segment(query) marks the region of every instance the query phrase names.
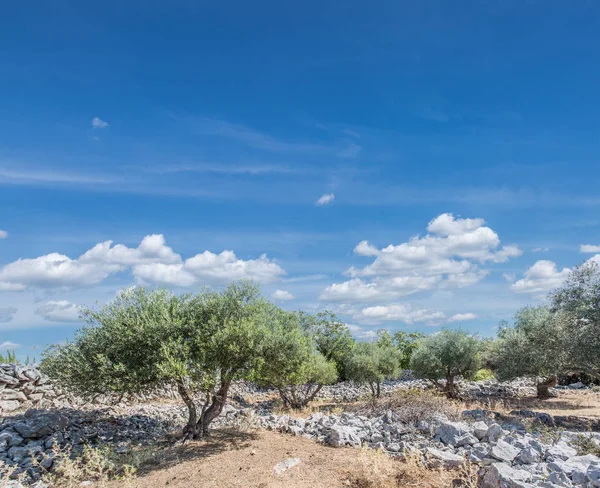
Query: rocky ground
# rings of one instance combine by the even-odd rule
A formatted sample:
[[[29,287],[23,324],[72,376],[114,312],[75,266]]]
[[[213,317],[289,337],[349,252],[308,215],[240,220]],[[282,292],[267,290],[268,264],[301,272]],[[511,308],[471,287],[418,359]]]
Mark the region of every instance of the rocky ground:
[[[484,409],[461,410],[460,404],[449,402],[431,393],[428,383],[408,378],[382,385],[385,398],[376,404],[363,400],[367,390],[345,383],[322,389],[320,402],[324,410],[301,416],[274,413],[273,393],[245,383],[236,385],[232,400],[214,427],[260,428],[309,439],[333,447],[367,447],[382,450],[399,459],[417,451],[430,465],[452,468],[468,462],[477,466],[484,487],[569,487],[573,486],[600,487],[600,423],[592,418],[580,421],[522,409],[506,412],[496,412]],[[182,428],[186,413],[183,406],[176,402],[148,400],[122,403],[115,406],[70,404],[68,397],[54,391],[51,384],[33,368],[23,370],[1,366],[2,402],[19,402],[19,408],[0,422],[0,463],[7,478],[22,478],[24,483],[46,486],[41,480],[45,472],[52,471],[58,451],[70,450],[75,457],[87,445],[112,445],[117,453],[125,454],[142,446],[160,443]],[[463,396],[473,398],[516,398],[533,394],[533,383],[523,380],[510,383],[484,382],[460,384]],[[583,385],[575,385],[570,389],[577,390]]]

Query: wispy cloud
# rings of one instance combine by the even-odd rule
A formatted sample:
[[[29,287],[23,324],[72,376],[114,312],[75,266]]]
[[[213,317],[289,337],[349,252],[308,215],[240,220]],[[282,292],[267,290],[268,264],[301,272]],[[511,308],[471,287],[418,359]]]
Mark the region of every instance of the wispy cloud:
[[[43,169],[36,167],[30,167],[25,170],[16,170],[9,167],[0,167],[0,184],[35,185],[56,183],[89,184],[107,184],[113,182],[112,178],[105,176],[80,173],[74,171],[57,169]]]
[[[361,137],[359,133],[349,128],[345,128],[341,131],[346,135],[352,137],[359,138]]]
[[[312,281],[317,281],[325,279],[329,278],[328,277],[328,275],[324,274],[312,274],[308,275],[303,275],[290,278],[283,279],[282,281],[286,283],[294,283]]]
[[[318,206],[322,206],[326,205],[330,203],[335,199],[335,195],[332,193],[328,193],[323,195],[317,200],[315,204]]]
[[[224,163],[208,163],[203,162],[199,163],[162,166],[148,169],[151,172],[160,174],[177,173],[208,173],[234,175],[288,174],[301,174],[318,171],[314,169],[301,167],[294,167],[287,165],[239,165]]]
[[[3,239],[7,238],[8,234],[8,232],[4,230],[0,229],[0,239]]]
[[[236,124],[217,119],[205,118],[193,119],[193,123],[195,132],[205,135],[212,135],[230,139],[257,149],[283,153],[287,152],[302,153],[326,152],[330,149],[326,145],[300,142],[290,142],[279,139],[266,133],[255,130],[240,124]]]
[[[5,308],[0,308],[0,323],[7,323],[11,321],[16,313],[18,311],[16,307],[9,307]]]
[[[362,148],[360,145],[352,143],[352,144],[347,145],[349,146],[345,148],[338,152],[338,157],[342,158],[349,159],[357,158],[361,152]]]
[[[98,117],[94,117],[91,122],[92,127],[95,129],[103,129],[108,127],[109,126],[108,122],[105,121]]]
[[[16,349],[21,347],[21,345],[10,341],[7,341],[0,343],[0,350],[12,349]]]
[[[451,118],[451,116],[439,110],[429,107],[425,107],[420,113],[420,117],[424,119],[439,122],[448,122]]]

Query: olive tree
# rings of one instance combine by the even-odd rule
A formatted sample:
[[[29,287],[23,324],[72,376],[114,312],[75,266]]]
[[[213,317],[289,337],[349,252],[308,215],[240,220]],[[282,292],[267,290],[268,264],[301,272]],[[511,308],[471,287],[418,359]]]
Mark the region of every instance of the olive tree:
[[[416,376],[430,381],[441,391],[451,398],[456,398],[458,394],[455,383],[456,376],[462,376],[467,378],[474,374],[479,368],[480,361],[479,352],[480,343],[478,338],[461,330],[452,330],[444,329],[439,332],[429,336],[422,340],[412,354],[410,362],[410,366]],[[441,379],[445,379],[445,384],[440,383]]]
[[[323,385],[335,383],[338,377],[335,362],[327,359],[318,349],[314,335],[300,324],[300,319],[303,315],[278,310],[273,316],[271,327],[265,339],[261,357],[261,363],[256,373],[257,382],[277,389],[286,407],[297,409],[302,408],[312,401],[321,389]]]
[[[514,379],[519,376],[529,376],[537,379],[537,394],[539,398],[549,397],[549,388],[556,386],[557,374],[565,370],[568,353],[564,346],[566,338],[563,323],[554,316],[546,305],[535,307],[524,307],[517,312],[512,326],[505,324],[501,326],[498,334],[499,340],[489,352],[491,356],[490,360],[498,378],[502,380]]]
[[[414,351],[418,346],[420,342],[425,336],[424,334],[417,332],[408,333],[404,331],[398,331],[393,334],[388,329],[381,329],[377,331],[377,343],[384,347],[394,347],[400,352],[400,369],[408,369],[410,366],[410,359]]]
[[[316,342],[316,346],[319,352],[324,356],[326,360],[334,362],[340,377],[345,380],[345,375],[344,366],[348,355],[354,346],[355,342],[347,325],[336,317],[336,315],[328,311],[324,311],[314,315],[299,313],[299,319],[303,327],[313,335]]]
[[[600,380],[600,267],[597,262],[591,260],[573,269],[564,284],[550,294],[550,309],[555,318],[564,328],[564,346],[569,352],[566,361],[566,369],[572,371],[585,372]]]
[[[373,342],[359,342],[355,346],[347,359],[346,368],[348,379],[358,384],[365,384],[369,385],[373,397],[379,397],[381,393],[381,382],[387,379],[392,379],[396,378],[401,374],[400,365],[401,355],[397,349],[390,344]]]
[[[108,393],[125,394],[137,394],[151,391],[160,386],[170,385],[176,388],[188,410],[188,421],[184,431],[185,438],[200,437],[206,433],[211,422],[222,412],[232,380],[250,376],[259,361],[262,341],[268,329],[270,306],[260,296],[258,288],[247,282],[232,284],[221,293],[205,291],[195,296],[178,297],[165,290],[146,291],[142,288],[131,288],[120,293],[116,299],[99,310],[86,309],[82,314],[87,325],[76,333],[74,341],[53,347],[45,353],[42,367],[45,372],[76,393],[89,397]],[[194,392],[203,395],[200,412]]]

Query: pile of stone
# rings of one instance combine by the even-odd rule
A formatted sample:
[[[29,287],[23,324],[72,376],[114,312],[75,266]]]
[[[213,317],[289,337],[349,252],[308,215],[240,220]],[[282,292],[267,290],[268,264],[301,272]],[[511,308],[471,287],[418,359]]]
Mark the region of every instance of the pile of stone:
[[[13,364],[0,364],[0,414],[33,407],[45,408],[62,406],[69,403],[72,400],[67,395],[61,392],[34,366],[21,366]]]
[[[0,423],[0,480],[3,472],[10,472],[13,479],[21,476],[29,483],[39,480],[44,471],[53,469],[56,452],[80,454],[86,445],[111,445],[117,454],[125,454],[134,446],[154,445],[166,439],[169,434],[180,434],[187,419],[187,410],[183,404],[171,404],[167,403],[124,405],[98,408],[92,405],[80,405],[76,408],[63,408],[50,410],[30,409],[24,413],[3,418]],[[226,404],[223,413],[212,424],[215,428],[224,427],[238,427],[243,423],[251,425],[247,418],[253,416],[249,410]]]
[[[416,421],[406,421],[398,411],[391,410],[371,415],[315,413],[306,418],[296,418],[288,415],[262,414],[251,407],[228,405],[214,427],[243,425],[276,430],[296,436],[303,436],[334,447],[349,446],[382,449],[395,456],[404,456],[411,452],[418,453],[434,466],[455,467],[467,461],[479,465],[484,487],[525,488],[536,486],[569,488],[573,486],[600,487],[600,458],[590,454],[578,455],[575,444],[578,436],[585,436],[600,448],[600,434],[553,431],[554,435],[528,433],[520,423],[491,420],[484,411],[467,411],[462,417],[451,420],[438,412]],[[179,431],[185,422],[186,412],[184,406],[167,404],[141,405],[95,409],[30,410],[24,414],[5,418],[0,425],[0,464],[12,471],[14,476],[25,473],[30,482],[37,480],[45,469],[52,470],[56,448],[66,449],[77,453],[86,444],[113,444],[117,453],[124,453],[134,446],[157,443],[173,430]]]
[[[518,378],[512,381],[500,382],[494,379],[481,381],[467,381],[461,380],[456,384],[462,397],[472,398],[476,399],[493,397],[498,398],[510,398],[532,396],[537,396],[536,384],[534,380],[530,378]]]
[[[372,448],[382,449],[393,455],[404,456],[408,453],[417,451],[434,466],[457,467],[468,461],[479,466],[483,486],[487,488],[524,488],[539,486],[550,488],[579,486],[586,487],[600,487],[600,458],[592,454],[580,455],[573,445],[578,436],[585,436],[600,449],[600,433],[559,432],[554,439],[529,433],[520,426],[512,424],[501,425],[484,417],[476,422],[452,421],[441,418],[420,421],[415,425],[404,424],[392,410],[379,416],[370,418],[348,414],[336,415],[314,414],[305,419],[271,415],[262,420],[262,426],[313,439],[335,447],[346,446],[360,447],[366,445]]]
[[[142,445],[156,442],[174,429],[179,428],[184,422],[185,411],[183,407],[171,405],[141,405],[125,410],[118,410],[113,408],[93,409],[70,408],[51,410],[32,409],[23,414],[4,418],[0,424],[0,466],[15,477],[25,474],[26,479],[34,481],[40,478],[43,470],[51,470],[57,450],[62,451],[81,452],[86,444],[113,444],[118,452],[124,452],[131,445]]]
[[[308,438],[333,446],[365,446],[384,450],[395,456],[403,456],[413,451],[435,466],[455,467],[467,461],[479,465],[483,486],[492,488],[565,487],[580,486],[600,488],[600,459],[592,454],[579,455],[575,445],[578,435],[583,435],[600,448],[600,434],[552,430],[553,436],[531,434],[525,429],[523,423],[479,410],[463,412],[463,417],[447,417],[440,411],[420,413],[417,420],[400,409],[379,412],[331,414],[317,413],[305,418],[273,414],[265,404],[250,405],[243,397],[272,396],[274,392],[249,383],[239,382],[232,389],[232,401],[215,423],[215,427],[244,425],[270,429]],[[151,403],[156,396],[173,397],[173,390],[162,390],[131,403],[123,402],[116,406],[104,407],[84,403],[62,393],[35,368],[0,364],[0,406],[5,412],[34,407],[23,414],[4,415],[0,423],[0,466],[16,475],[24,474],[30,483],[39,479],[43,471],[53,469],[56,449],[80,452],[86,444],[112,444],[118,452],[124,453],[133,446],[157,443],[172,431],[180,431],[186,420],[186,410],[182,403]],[[459,382],[462,395],[474,397],[530,395],[536,391],[533,382],[524,379],[508,383],[488,381],[470,383]],[[322,388],[320,397],[344,402],[353,401],[368,394],[370,389],[346,382]],[[401,389],[426,389],[432,387],[427,382],[406,378],[400,380],[383,382],[382,389],[384,394]],[[546,414],[539,414],[531,419],[553,427],[556,423]]]

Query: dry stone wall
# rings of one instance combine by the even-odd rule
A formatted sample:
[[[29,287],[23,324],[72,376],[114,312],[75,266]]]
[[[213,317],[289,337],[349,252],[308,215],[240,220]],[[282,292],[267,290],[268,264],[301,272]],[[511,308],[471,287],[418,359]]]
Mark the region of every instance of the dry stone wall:
[[[68,400],[67,395],[63,393],[44,375],[38,370],[36,366],[21,366],[13,364],[0,364],[0,415],[23,409],[34,407],[39,408],[45,408],[63,406]]]

